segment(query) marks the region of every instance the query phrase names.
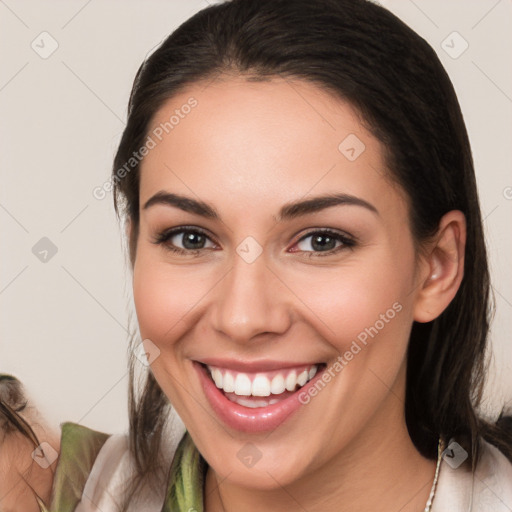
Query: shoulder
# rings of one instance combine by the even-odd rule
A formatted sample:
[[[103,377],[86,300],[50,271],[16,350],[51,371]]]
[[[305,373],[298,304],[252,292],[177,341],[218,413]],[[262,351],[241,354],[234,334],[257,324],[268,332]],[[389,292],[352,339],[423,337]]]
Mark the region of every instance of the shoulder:
[[[113,434],[103,443],[94,460],[82,489],[82,497],[76,507],[75,512],[118,512],[122,509],[123,501],[129,489],[129,485],[136,472],[134,459],[130,447],[128,433]],[[164,501],[167,488],[167,482],[162,482],[156,489],[142,486],[135,495],[131,498],[128,512],[143,510],[147,512],[160,512]],[[185,431],[183,424],[177,415],[173,412],[166,426],[163,437],[164,441],[161,450],[162,462],[168,466],[171,465],[177,447]]]
[[[474,512],[509,512],[512,508],[512,464],[498,448],[481,439],[481,456],[474,474],[462,465],[452,468],[444,459],[441,465],[437,490],[431,512],[441,512],[448,510],[455,512],[470,510]]]
[[[27,395],[22,383],[15,376],[0,373],[0,508],[3,512],[12,511],[39,511],[41,503],[49,503],[58,452],[60,448],[60,435],[57,428],[49,424]]]
[[[482,510],[492,510],[488,507],[492,505],[496,511],[508,511],[512,510],[512,464],[498,448],[491,444],[484,441],[482,444],[482,458],[476,472],[476,479],[479,492],[478,497],[479,499],[478,504]]]
[[[63,512],[74,511],[82,499],[83,491],[99,453],[111,435],[103,433],[72,422],[66,422],[61,425],[60,451],[54,476],[51,497],[50,510],[58,510]]]
[[[130,448],[128,434],[107,434],[70,421],[61,424],[60,432],[44,428],[44,419],[26,396],[21,382],[13,376],[0,373],[0,510],[8,511],[93,512],[120,512],[127,487],[135,470],[134,458]],[[165,467],[170,467],[177,447],[186,429],[178,416],[172,408],[164,430],[160,456]],[[130,503],[129,512],[141,510],[160,512],[167,488],[167,482],[162,482],[157,493],[152,489],[142,488]],[[30,470],[30,478],[22,478],[26,473]],[[20,433],[22,428],[27,429],[28,434]],[[15,487],[19,492],[11,492]]]

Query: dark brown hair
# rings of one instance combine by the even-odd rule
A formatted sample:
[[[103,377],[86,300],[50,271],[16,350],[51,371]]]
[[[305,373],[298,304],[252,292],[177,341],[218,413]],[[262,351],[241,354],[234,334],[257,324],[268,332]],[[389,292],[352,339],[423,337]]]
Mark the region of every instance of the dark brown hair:
[[[389,11],[367,0],[233,0],[201,10],[175,30],[141,66],[136,75],[128,107],[128,121],[115,156],[112,176],[116,211],[131,221],[130,257],[133,264],[136,255],[139,215],[139,164],[121,175],[119,171],[144,144],[150,122],[163,103],[192,84],[207,81],[224,74],[236,74],[250,80],[266,80],[279,77],[306,80],[348,102],[358,110],[371,133],[383,144],[389,176],[401,186],[409,198],[411,230],[418,246],[435,234],[441,217],[450,210],[462,210],[467,220],[467,238],[464,276],[458,293],[443,313],[432,322],[412,325],[407,357],[406,420],[411,438],[420,453],[429,458],[435,458],[438,438],[455,439],[465,448],[474,470],[479,456],[479,439],[484,438],[496,446],[512,461],[512,421],[502,413],[495,424],[478,415],[486,373],[486,347],[492,311],[488,265],[471,150],[459,103],[449,77],[429,44]],[[166,477],[158,455],[170,404],[149,370],[141,384],[136,378],[135,357],[130,356],[130,442],[138,472],[131,493],[144,481],[155,482],[155,474]],[[0,401],[0,414],[31,439],[33,432],[14,410]],[[131,346],[138,342],[134,335]]]
[[[24,392],[23,386],[19,380],[13,376],[5,374],[0,374],[0,435],[4,440],[10,433],[21,433],[36,447],[40,444],[30,424],[21,414],[26,410],[28,402]]]
[[[483,437],[498,447],[512,460],[512,437],[509,419],[502,416],[496,424],[487,422],[478,415],[486,371],[486,345],[492,308],[488,265],[471,151],[463,118],[452,83],[435,53],[426,41],[386,9],[366,0],[233,0],[201,10],[172,33],[138,70],[129,103],[127,124],[115,158],[113,170],[116,209],[131,220],[134,230],[130,245],[132,264],[135,258],[139,208],[139,166],[119,181],[115,173],[143,143],[148,134],[149,122],[165,101],[192,84],[213,79],[222,74],[237,74],[252,80],[263,80],[275,77],[301,79],[312,83],[355,106],[372,134],[383,143],[389,176],[401,186],[409,198],[411,231],[418,246],[436,233],[441,217],[450,210],[462,210],[467,220],[467,239],[464,277],[458,293],[443,313],[431,323],[413,323],[407,358],[406,420],[411,438],[420,453],[429,458],[435,458],[438,438],[455,439],[465,448],[474,469],[478,458],[478,439]],[[131,445],[141,477],[151,473],[169,404],[150,371],[141,394],[137,396],[133,381],[130,389]]]

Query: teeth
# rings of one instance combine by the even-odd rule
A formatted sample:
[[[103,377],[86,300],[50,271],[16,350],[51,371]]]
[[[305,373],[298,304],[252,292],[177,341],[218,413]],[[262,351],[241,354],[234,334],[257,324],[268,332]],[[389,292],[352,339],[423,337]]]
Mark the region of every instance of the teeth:
[[[223,381],[223,385],[222,387],[225,392],[234,392],[235,390],[235,381],[233,376],[230,372],[226,372],[224,375]]]
[[[287,376],[285,380],[285,385],[287,390],[290,391],[294,391],[296,387],[297,381],[297,376],[295,371],[291,371]]]
[[[268,378],[263,375],[257,375],[252,384],[252,396],[259,396],[264,397],[270,395],[270,383]]]
[[[235,379],[234,388],[234,393],[240,396],[251,396],[251,381],[249,377],[245,374],[239,373]]]
[[[271,395],[279,395],[287,391],[294,392],[299,387],[303,386],[316,375],[318,368],[317,364],[308,369],[305,369],[298,373],[296,370],[284,370],[280,373],[276,373],[271,379],[262,373],[252,374],[239,373],[208,366],[212,378],[217,388],[222,389],[227,393],[233,393],[240,397],[248,396],[261,397],[268,397]],[[243,399],[244,405],[249,402],[252,403],[247,407],[262,407],[276,402],[276,399],[268,400],[253,400]],[[262,403],[264,405],[253,405]]]
[[[241,397],[236,397],[233,401],[238,404],[247,407],[252,408],[256,408],[265,407],[268,405],[270,405],[268,400],[252,400],[247,398]]]
[[[285,382],[284,378],[281,374],[277,374],[272,380],[271,385],[271,393],[274,394],[280,394],[284,392],[286,388],[285,386]]]
[[[218,369],[213,369],[212,373],[212,377],[217,387],[222,389],[223,387],[223,377],[221,371]]]
[[[230,396],[228,399],[243,406],[251,408],[256,408],[265,407],[269,405],[272,405],[279,402],[280,400],[276,398],[256,400],[252,400],[244,397]]]
[[[302,387],[308,380],[308,371],[306,369],[297,376],[297,383]]]

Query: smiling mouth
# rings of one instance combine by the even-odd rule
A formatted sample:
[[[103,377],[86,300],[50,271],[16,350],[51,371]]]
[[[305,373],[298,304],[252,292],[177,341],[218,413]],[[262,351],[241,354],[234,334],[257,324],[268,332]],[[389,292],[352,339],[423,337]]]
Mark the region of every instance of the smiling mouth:
[[[253,409],[267,407],[278,403],[288,398],[296,393],[326,367],[326,363],[318,363],[270,371],[260,372],[242,372],[211,365],[201,364],[206,371],[204,371],[227,399],[241,406]]]

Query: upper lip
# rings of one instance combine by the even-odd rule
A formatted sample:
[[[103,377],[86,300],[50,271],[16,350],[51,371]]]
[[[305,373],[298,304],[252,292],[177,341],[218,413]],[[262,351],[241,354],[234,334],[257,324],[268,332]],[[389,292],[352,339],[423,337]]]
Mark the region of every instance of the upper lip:
[[[196,359],[196,361],[205,365],[218,367],[244,373],[262,372],[269,371],[319,364],[322,363],[308,361],[296,362],[287,361],[267,360],[244,361],[244,360],[218,358],[203,358],[201,359]]]

